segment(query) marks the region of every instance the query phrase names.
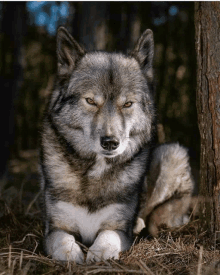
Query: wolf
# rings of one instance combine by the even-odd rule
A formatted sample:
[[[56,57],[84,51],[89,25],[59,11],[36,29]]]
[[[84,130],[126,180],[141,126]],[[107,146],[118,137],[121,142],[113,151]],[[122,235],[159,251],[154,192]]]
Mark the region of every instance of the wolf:
[[[146,176],[149,170],[153,140],[156,122],[155,106],[153,96],[153,63],[154,49],[153,32],[148,29],[142,34],[133,50],[127,54],[102,52],[98,51],[88,52],[78,44],[64,27],[60,27],[57,32],[57,52],[58,68],[56,82],[48,103],[44,117],[42,127],[40,156],[41,172],[41,187],[43,195],[43,206],[45,229],[44,245],[47,254],[60,261],[74,261],[80,264],[84,262],[84,255],[81,244],[87,247],[86,263],[114,258],[119,259],[119,253],[128,249],[133,241],[133,232],[139,213],[143,219],[146,215],[146,211],[140,212],[140,194],[145,194]]]

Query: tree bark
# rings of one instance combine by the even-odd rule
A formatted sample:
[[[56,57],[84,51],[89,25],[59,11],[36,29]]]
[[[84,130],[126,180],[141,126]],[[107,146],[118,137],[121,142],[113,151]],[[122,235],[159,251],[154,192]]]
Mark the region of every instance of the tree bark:
[[[208,198],[203,206],[203,215],[206,227],[210,229],[212,233],[220,231],[220,31],[220,2],[195,2],[195,19],[196,41],[197,63],[197,104],[198,120],[201,139],[200,180],[200,193],[204,196]]]

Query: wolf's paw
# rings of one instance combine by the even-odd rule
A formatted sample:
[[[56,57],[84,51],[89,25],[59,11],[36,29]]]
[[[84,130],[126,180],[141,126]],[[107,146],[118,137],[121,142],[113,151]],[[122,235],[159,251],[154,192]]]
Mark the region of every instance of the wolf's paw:
[[[101,262],[99,261],[110,259],[110,258],[119,259],[119,255],[120,249],[119,250],[117,246],[110,245],[112,246],[106,245],[95,245],[91,246],[88,252],[86,261],[87,263],[96,262]]]
[[[74,261],[79,264],[82,264],[84,260],[84,255],[78,244],[75,243],[75,240],[66,240],[60,247],[56,247],[53,252],[52,254],[52,258],[57,260],[64,261]]]
[[[64,232],[53,232],[52,235],[48,237],[46,243],[47,243],[47,247],[48,253],[49,254],[51,255],[53,259],[61,261],[74,261],[79,264],[82,264],[84,260],[84,255],[81,249],[78,244],[76,244],[74,236],[68,234]]]
[[[118,233],[114,231],[107,230],[102,232],[101,232],[96,239],[93,245],[90,247],[88,252],[86,261],[87,263],[96,262],[103,260],[110,259],[110,258],[119,259],[119,254],[122,250],[122,245],[121,243],[122,241]]]
[[[133,230],[134,235],[135,234],[139,234],[142,230],[146,226],[144,220],[142,218],[138,217],[136,224]]]

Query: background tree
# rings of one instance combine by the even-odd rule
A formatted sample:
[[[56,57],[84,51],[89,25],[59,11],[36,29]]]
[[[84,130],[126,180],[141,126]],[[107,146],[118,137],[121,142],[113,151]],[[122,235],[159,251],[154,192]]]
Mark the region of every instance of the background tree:
[[[198,120],[201,139],[201,151],[200,174],[201,183],[200,184],[200,191],[202,195],[209,198],[203,207],[203,213],[206,221],[205,225],[213,232],[220,231],[220,2],[195,2],[195,17],[196,39],[197,65],[197,102]]]
[[[4,183],[4,177],[11,148],[14,144],[14,103],[23,82],[23,68],[22,64],[23,60],[23,39],[25,35],[26,27],[26,2],[3,2],[1,7],[2,11],[0,26],[1,31],[0,42],[1,46],[0,53],[0,78],[1,90],[0,111],[0,123],[1,127],[0,144],[1,159],[0,160],[0,193]]]

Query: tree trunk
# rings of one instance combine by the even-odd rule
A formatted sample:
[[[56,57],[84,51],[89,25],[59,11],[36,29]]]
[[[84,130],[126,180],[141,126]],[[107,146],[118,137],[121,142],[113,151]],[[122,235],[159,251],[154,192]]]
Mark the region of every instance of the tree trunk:
[[[104,50],[108,41],[107,36],[108,32],[107,28],[108,12],[109,2],[81,2],[74,6],[77,8],[75,15],[76,15],[76,19],[74,23],[76,23],[78,29],[74,31],[74,36],[77,40],[79,42],[84,46],[85,46],[86,50]]]
[[[120,2],[74,2],[73,4],[75,11],[73,22],[74,27],[72,31],[74,38],[88,50],[96,50],[119,51],[126,52],[128,48],[132,49],[140,35],[140,30],[139,5],[135,3]]]
[[[205,219],[206,228],[210,228],[212,233],[220,231],[220,31],[220,2],[195,2],[195,19],[196,41],[197,63],[197,104],[198,120],[201,139],[200,179],[200,193],[207,198],[203,206],[203,216]]]
[[[19,90],[21,87],[23,79],[22,58],[22,40],[24,36],[24,31],[26,24],[26,2],[21,2],[17,3],[13,2],[3,2],[3,8],[1,24],[1,38],[0,61],[0,79],[2,98],[0,102],[0,123],[1,127],[0,146],[1,157],[0,168],[0,193],[5,181],[1,181],[7,169],[7,163],[11,149],[14,143],[14,102]]]

